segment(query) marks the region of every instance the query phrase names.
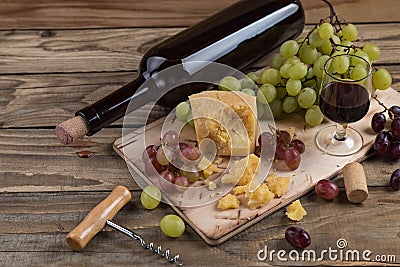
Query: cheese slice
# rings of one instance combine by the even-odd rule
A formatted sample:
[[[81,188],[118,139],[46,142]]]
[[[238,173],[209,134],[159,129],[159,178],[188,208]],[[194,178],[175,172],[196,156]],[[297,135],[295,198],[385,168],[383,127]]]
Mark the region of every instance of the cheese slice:
[[[197,139],[199,143],[204,139],[209,138],[215,142],[217,150],[217,155],[226,156],[246,156],[254,152],[255,147],[257,120],[256,116],[257,112],[256,101],[256,97],[239,92],[225,91],[207,91],[189,96],[194,121]]]

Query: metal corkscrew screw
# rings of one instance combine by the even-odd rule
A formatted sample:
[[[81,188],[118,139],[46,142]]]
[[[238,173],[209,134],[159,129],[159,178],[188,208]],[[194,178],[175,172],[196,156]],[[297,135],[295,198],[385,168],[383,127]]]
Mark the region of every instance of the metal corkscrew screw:
[[[131,192],[125,187],[121,186],[117,186],[109,195],[92,210],[88,214],[77,227],[67,234],[66,239],[67,243],[73,250],[78,251],[82,250],[95,235],[102,230],[105,225],[107,225],[118,231],[127,235],[135,240],[139,240],[142,247],[151,251],[167,259],[170,263],[174,263],[178,266],[182,266],[184,264],[179,259],[179,254],[171,258],[169,249],[163,251],[161,246],[155,247],[153,243],[147,244],[141,236],[111,221],[111,220],[125,204],[129,202],[131,198]]]
[[[160,245],[156,248],[155,248],[153,243],[146,244],[146,243],[143,238],[139,235],[133,232],[128,229],[116,224],[113,222],[107,219],[106,224],[116,230],[136,240],[139,240],[143,248],[148,249],[153,252],[161,256],[166,258],[169,262],[174,263],[178,266],[183,266],[183,263],[179,261],[179,254],[174,256],[175,257],[171,258],[169,249],[162,251],[162,247]]]

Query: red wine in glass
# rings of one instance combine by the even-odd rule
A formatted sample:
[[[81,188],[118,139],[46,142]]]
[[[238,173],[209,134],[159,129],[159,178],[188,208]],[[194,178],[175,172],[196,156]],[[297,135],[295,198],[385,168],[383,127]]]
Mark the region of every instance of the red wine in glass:
[[[363,58],[356,55],[344,54],[340,54],[331,57],[325,62],[321,88],[319,92],[319,107],[326,118],[336,123],[335,125],[330,125],[319,130],[316,136],[316,144],[319,149],[328,154],[336,156],[347,156],[355,153],[363,147],[363,139],[362,134],[355,129],[347,126],[348,124],[356,122],[360,120],[367,114],[370,104],[370,98],[372,90],[371,75],[372,71],[370,63]],[[356,66],[364,72],[363,77],[352,78],[352,71]]]
[[[323,114],[329,119],[340,124],[346,124],[358,121],[366,115],[368,111],[370,103],[370,96],[368,90],[360,84],[355,84],[339,82],[331,82],[322,89],[320,96],[320,108]]]

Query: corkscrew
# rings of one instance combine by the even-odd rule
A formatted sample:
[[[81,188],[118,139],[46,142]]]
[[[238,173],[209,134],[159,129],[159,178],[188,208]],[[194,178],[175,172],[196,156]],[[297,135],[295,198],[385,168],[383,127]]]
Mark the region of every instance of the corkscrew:
[[[129,202],[131,198],[131,193],[125,186],[117,186],[109,195],[92,210],[88,214],[77,227],[67,234],[66,239],[67,243],[73,250],[78,251],[82,250],[96,234],[102,230],[105,225],[107,225],[116,230],[134,239],[139,241],[142,247],[151,251],[167,259],[170,263],[174,263],[178,266],[182,266],[184,264],[179,259],[179,255],[171,257],[169,249],[163,251],[161,246],[155,247],[154,243],[147,244],[141,236],[111,221],[111,220],[125,204]]]

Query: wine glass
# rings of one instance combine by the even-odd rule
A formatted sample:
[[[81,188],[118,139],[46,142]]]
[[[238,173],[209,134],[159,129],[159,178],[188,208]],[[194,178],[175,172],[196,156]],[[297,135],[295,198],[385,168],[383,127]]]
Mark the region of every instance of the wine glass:
[[[324,71],[319,96],[319,105],[322,112],[328,119],[336,123],[320,130],[316,136],[316,143],[319,149],[328,154],[338,156],[345,156],[353,154],[360,150],[363,145],[363,139],[361,134],[352,128],[348,127],[348,124],[358,121],[366,115],[369,109],[372,86],[372,81],[371,77],[372,69],[369,61],[356,55],[343,54],[329,57],[324,66]]]

